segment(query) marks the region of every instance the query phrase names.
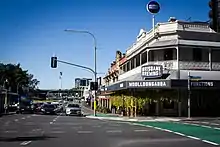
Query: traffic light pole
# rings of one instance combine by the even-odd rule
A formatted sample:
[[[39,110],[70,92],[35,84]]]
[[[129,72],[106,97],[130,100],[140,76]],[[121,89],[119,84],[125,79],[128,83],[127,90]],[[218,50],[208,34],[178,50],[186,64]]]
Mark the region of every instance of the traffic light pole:
[[[62,63],[77,67],[85,69],[93,73],[95,78],[95,82],[97,82],[97,78],[96,80],[97,75],[96,71],[96,67],[95,65],[95,70],[94,70],[91,68],[84,66],[72,63],[71,63],[64,61],[56,59],[58,60],[56,61]],[[96,116],[96,91],[95,89],[94,98],[94,116]]]
[[[82,30],[77,30],[69,29],[65,29],[67,30],[63,30],[67,32],[78,33],[87,34],[91,36],[93,38],[94,44],[94,72],[93,70],[94,74],[94,78],[95,78],[94,80],[96,84],[97,82],[97,40],[94,34],[88,31]],[[95,89],[94,96],[94,116],[96,116],[96,91]]]

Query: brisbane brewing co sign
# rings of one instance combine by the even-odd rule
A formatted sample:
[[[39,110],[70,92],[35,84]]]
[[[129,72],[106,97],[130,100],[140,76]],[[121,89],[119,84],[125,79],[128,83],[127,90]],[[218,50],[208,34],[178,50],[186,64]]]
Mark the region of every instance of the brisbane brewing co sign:
[[[148,78],[152,78],[161,77],[163,73],[162,66],[163,65],[145,65],[147,66],[142,66],[141,71],[142,78],[143,77]]]

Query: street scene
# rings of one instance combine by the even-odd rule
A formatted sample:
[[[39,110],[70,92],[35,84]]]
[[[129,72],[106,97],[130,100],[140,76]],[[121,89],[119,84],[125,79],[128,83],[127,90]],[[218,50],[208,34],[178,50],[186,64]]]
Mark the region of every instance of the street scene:
[[[183,147],[193,146],[206,147],[220,146],[220,18],[220,0],[197,0],[191,1],[187,0],[169,1],[140,0],[136,1],[98,0],[56,0],[50,1],[32,0],[28,1],[22,0],[1,0],[0,5],[1,17],[0,36],[0,147],[17,147],[21,146],[36,147],[67,147],[71,146],[84,147],[177,147]]]

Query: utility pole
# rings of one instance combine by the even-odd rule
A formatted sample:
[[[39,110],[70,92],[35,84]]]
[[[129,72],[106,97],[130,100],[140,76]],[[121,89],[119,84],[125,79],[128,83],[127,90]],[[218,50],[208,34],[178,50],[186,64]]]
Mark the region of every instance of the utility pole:
[[[60,98],[62,98],[62,91],[61,93],[62,89],[62,77],[63,73],[61,71],[59,76],[60,82],[60,90],[61,90],[59,94]]]
[[[4,106],[5,110],[5,114],[7,114],[8,106],[8,91],[7,86],[4,85],[9,82],[8,81],[7,79],[6,79],[3,84],[3,88],[5,89],[5,102]]]
[[[191,76],[189,71],[188,73],[188,116],[189,120],[191,116]]]

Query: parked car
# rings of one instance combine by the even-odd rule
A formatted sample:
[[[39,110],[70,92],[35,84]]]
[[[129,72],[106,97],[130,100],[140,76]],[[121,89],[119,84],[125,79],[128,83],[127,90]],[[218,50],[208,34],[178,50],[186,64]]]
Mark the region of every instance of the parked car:
[[[72,104],[74,103],[70,104],[72,103],[68,104],[65,110],[65,112],[66,116],[73,115],[82,116],[81,107],[79,104]]]
[[[44,114],[56,114],[57,112],[56,106],[53,104],[43,104],[41,108],[41,112]]]
[[[44,103],[34,103],[34,113],[38,113],[41,112],[41,108],[43,104]]]

